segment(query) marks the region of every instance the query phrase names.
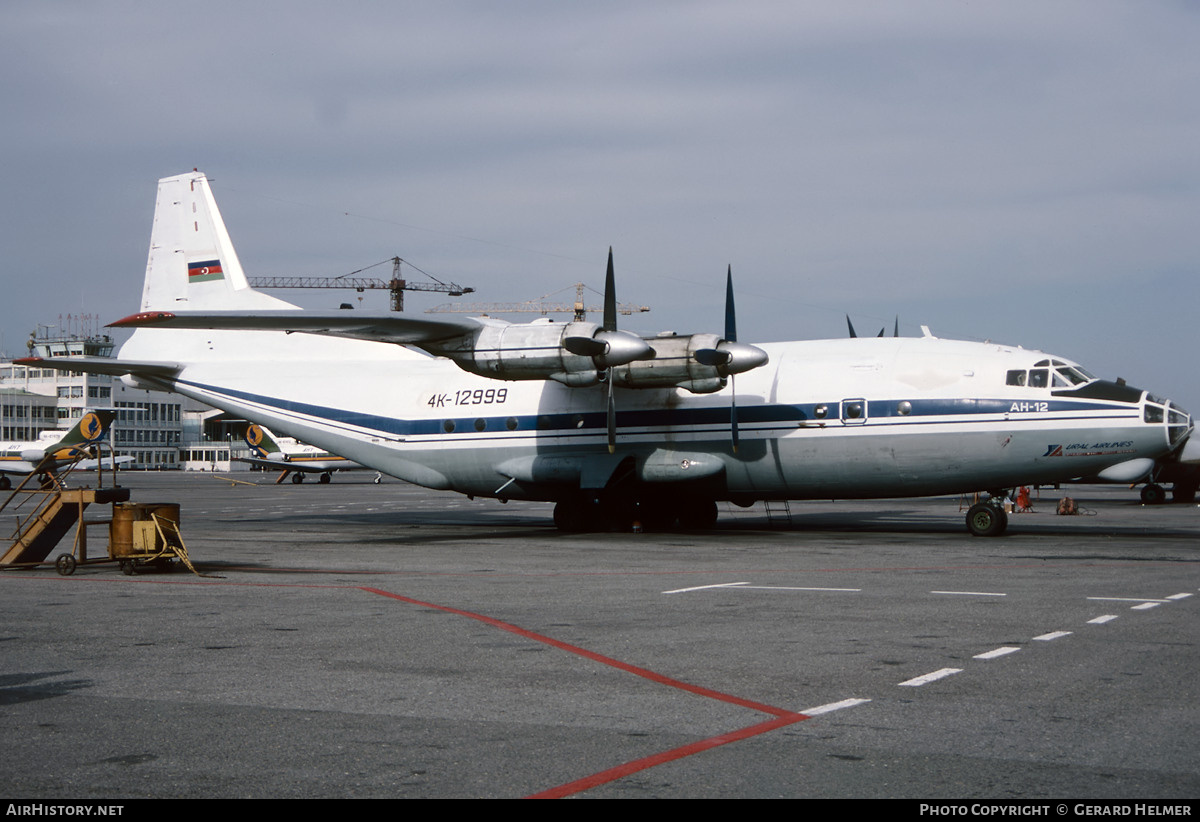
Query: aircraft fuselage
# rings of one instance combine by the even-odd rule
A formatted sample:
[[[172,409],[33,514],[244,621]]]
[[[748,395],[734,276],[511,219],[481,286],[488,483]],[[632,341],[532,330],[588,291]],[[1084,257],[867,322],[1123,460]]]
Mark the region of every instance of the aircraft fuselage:
[[[1020,348],[931,338],[875,338],[763,344],[771,363],[736,378],[739,446],[733,450],[730,414],[732,387],[700,396],[681,389],[615,390],[617,433],[614,453],[608,454],[605,424],[606,385],[572,389],[552,381],[508,382],[472,376],[444,358],[364,342],[258,332],[178,332],[202,336],[205,361],[190,365],[167,387],[227,409],[385,473],[425,486],[481,496],[553,500],[578,491],[631,483],[650,489],[698,490],[704,497],[748,502],[766,499],[861,498],[959,493],[1067,481],[1134,459],[1163,456],[1186,432],[1185,414],[1138,390],[1099,381],[1054,387],[1052,361],[1070,369],[1071,362]],[[253,339],[268,350],[272,378],[235,366]],[[1033,373],[1040,362],[1051,375],[1039,385],[1011,385],[1013,372]],[[226,363],[220,352],[227,344],[240,353]],[[146,356],[138,345],[121,357]],[[286,397],[269,386],[287,386]]]

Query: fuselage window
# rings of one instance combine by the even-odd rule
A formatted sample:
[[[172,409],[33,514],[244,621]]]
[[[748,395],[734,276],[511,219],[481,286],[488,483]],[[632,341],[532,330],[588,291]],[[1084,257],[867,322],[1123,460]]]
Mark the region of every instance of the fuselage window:
[[[858,402],[850,402],[845,405],[845,415],[847,419],[858,419],[862,416],[863,408],[862,403]]]
[[[1012,386],[1026,386],[1027,372],[1023,370],[1008,370],[1007,375],[1006,384]]]

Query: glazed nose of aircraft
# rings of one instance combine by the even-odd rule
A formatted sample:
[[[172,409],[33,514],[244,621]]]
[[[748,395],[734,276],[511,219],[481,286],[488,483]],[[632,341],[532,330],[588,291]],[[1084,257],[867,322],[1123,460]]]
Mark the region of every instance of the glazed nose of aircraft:
[[[1164,400],[1147,393],[1144,409],[1144,420],[1148,423],[1166,424],[1169,445],[1174,448],[1185,440],[1193,430],[1193,422],[1190,414],[1181,406],[1169,400]]]

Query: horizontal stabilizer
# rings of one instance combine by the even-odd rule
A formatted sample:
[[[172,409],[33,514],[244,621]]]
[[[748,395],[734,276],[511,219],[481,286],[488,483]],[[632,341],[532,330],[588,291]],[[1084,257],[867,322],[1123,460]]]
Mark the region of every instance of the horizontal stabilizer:
[[[172,376],[182,371],[182,365],[174,362],[128,360],[100,357],[78,356],[65,356],[49,358],[23,358],[14,360],[14,364],[43,368],[50,368],[62,371],[75,371],[110,375],[119,377],[127,374],[147,376]]]
[[[369,315],[345,310],[334,313],[324,313],[302,310],[281,310],[265,312],[243,311],[199,312],[142,312],[111,323],[112,327],[230,330],[257,330],[307,333],[404,345],[446,340],[473,333],[483,327],[484,322],[473,317],[431,320],[389,315]]]

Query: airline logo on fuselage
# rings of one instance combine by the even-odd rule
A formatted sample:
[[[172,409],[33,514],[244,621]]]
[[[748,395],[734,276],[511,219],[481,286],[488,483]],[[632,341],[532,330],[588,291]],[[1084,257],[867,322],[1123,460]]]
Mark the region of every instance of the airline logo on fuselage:
[[[1075,443],[1067,445],[1055,444],[1049,445],[1042,457],[1063,457],[1110,455],[1129,452],[1133,451],[1133,441],[1123,441],[1088,443]]]

